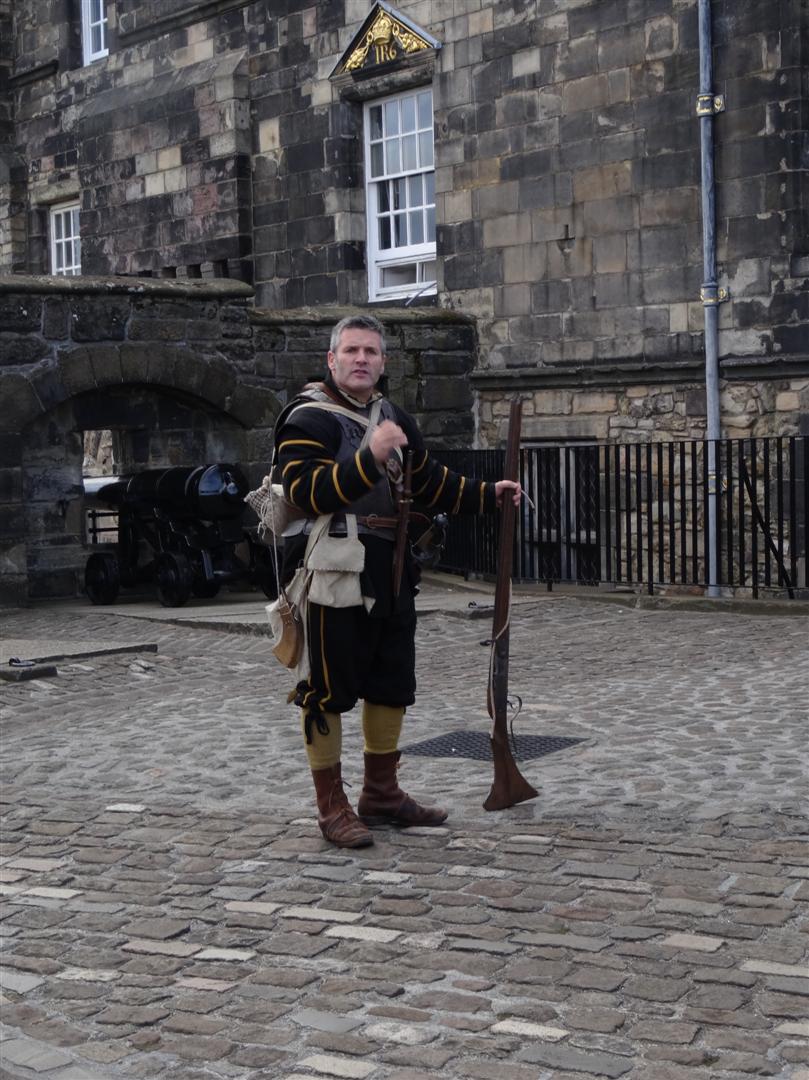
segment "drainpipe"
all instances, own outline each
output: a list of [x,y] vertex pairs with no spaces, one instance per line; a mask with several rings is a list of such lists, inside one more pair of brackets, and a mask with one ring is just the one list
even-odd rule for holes
[[718,357],[718,304],[727,298],[727,291],[717,287],[713,121],[716,114],[724,110],[724,100],[713,93],[711,0],[698,0],[699,30],[700,84],[696,113],[700,120],[702,222],[703,230],[703,282],[700,293],[704,308],[704,339],[707,425],[708,483],[707,526],[708,540],[708,596],[719,596],[717,556],[717,501],[718,497],[716,469],[717,441],[721,435],[720,420]]

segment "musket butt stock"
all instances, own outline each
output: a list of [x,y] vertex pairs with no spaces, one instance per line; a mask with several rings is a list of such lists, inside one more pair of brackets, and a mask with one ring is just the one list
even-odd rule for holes
[[[491,744],[494,772],[492,787],[483,807],[488,811],[502,810],[536,797],[538,793],[524,778],[517,767],[509,744],[507,726],[509,616],[516,508],[510,498],[504,498],[501,510],[501,520],[492,640],[494,649],[499,648],[496,658],[493,650],[489,692],[489,711],[493,721]],[[522,405],[516,398],[511,404],[505,461],[504,478],[516,482],[519,478],[519,457]]]
[[488,811],[495,811],[507,809],[519,803],[538,797],[538,792],[521,774],[509,754],[510,767],[506,765],[495,778],[488,796],[483,805],[484,809]]

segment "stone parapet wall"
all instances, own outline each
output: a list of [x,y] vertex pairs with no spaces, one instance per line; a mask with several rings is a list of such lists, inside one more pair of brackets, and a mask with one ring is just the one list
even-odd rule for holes
[[[704,439],[707,425],[704,374],[697,363],[675,369],[617,370],[584,376],[584,386],[573,377],[542,380],[542,388],[532,388],[530,379],[502,379],[479,377],[473,380],[480,393],[479,413],[480,439],[484,445],[497,445],[505,438],[510,398],[516,393],[523,401],[523,440],[529,442],[608,442],[616,444]],[[777,373],[728,368],[720,379],[721,438],[731,439],[809,434],[809,374],[804,365],[796,365],[794,372],[784,367]]]
[[[373,312],[385,329],[388,356],[384,384],[391,399],[413,413],[428,441],[448,448],[470,446],[475,434],[474,399],[469,380],[476,358],[476,329],[473,321],[460,314],[433,309],[382,309]],[[324,376],[331,329],[343,316],[358,314],[355,308],[299,309],[279,312],[257,309],[249,314],[253,326],[256,370],[281,397],[306,382]]]
[[83,481],[84,452],[87,433],[116,432],[117,472],[129,474],[146,468],[233,461],[241,464],[252,477],[260,476],[267,460],[272,423],[280,405],[274,392],[252,373],[250,344],[252,333],[247,308],[253,290],[240,282],[166,282],[113,279],[0,277],[0,535],[0,597],[18,599],[46,595],[75,595],[80,590],[88,540]]
[[[271,312],[251,309],[251,287],[236,281],[187,282],[105,278],[10,277],[0,278],[0,569],[0,600],[81,593],[88,538],[83,480],[85,448],[105,440],[117,457],[106,473],[128,474],[150,468],[235,462],[257,486],[270,463],[272,427],[283,402],[310,380],[324,376],[331,328],[352,308]],[[380,309],[388,340],[387,388],[391,398],[415,413],[428,440],[450,447],[470,445],[474,434],[473,394],[468,380],[476,357],[475,326],[469,319],[443,311]]]

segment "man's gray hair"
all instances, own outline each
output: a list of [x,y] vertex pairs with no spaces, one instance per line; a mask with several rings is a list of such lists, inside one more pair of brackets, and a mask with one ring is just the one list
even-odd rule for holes
[[350,329],[363,329],[375,332],[380,335],[382,355],[386,355],[386,344],[383,326],[375,317],[368,315],[352,315],[344,318],[337,323],[331,332],[330,347],[331,352],[336,353],[343,330]]

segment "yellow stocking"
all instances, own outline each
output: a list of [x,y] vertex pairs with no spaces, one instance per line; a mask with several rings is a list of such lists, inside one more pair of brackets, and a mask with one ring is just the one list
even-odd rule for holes
[[[313,771],[331,767],[341,762],[342,736],[341,714],[323,712],[323,716],[328,724],[328,734],[323,734],[319,731],[316,723],[311,723],[311,743],[305,741],[305,747],[310,767]],[[304,741],[306,735],[305,724],[307,713],[302,709],[301,716],[301,727],[304,734]]]
[[405,709],[401,707],[390,707],[367,702],[363,702],[362,720],[365,745],[365,752],[369,754],[389,754],[397,751]]

